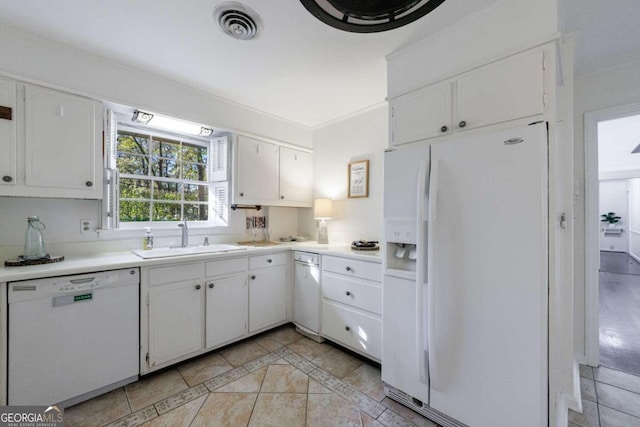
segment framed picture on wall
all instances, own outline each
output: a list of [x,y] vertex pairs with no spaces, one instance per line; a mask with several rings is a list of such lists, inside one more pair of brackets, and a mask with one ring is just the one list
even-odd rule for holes
[[368,197],[369,189],[369,160],[361,160],[363,161],[350,162],[348,165],[348,198],[364,198]]

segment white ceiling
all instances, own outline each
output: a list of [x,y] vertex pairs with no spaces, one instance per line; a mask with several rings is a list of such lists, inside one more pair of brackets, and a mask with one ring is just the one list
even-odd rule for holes
[[[236,41],[223,34],[214,23],[211,11],[223,0],[63,0],[0,0],[0,22],[87,51],[175,80],[247,106],[308,127],[314,127],[383,102],[386,95],[386,70],[385,55],[409,43],[432,34],[469,14],[474,13],[500,0],[448,0],[430,14],[411,24],[395,30],[373,34],[353,34],[331,28],[310,15],[298,0],[240,0],[260,14],[266,26],[260,39],[249,42]],[[639,59],[640,37],[640,5],[638,0],[559,0],[566,8],[566,31],[582,30],[582,38],[578,48],[577,73],[590,72],[623,62]]]

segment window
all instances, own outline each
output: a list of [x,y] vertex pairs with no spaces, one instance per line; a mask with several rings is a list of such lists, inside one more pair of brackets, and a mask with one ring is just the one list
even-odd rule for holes
[[107,221],[109,228],[139,227],[141,222],[159,224],[186,220],[212,226],[226,226],[228,222],[228,177],[227,168],[228,148],[227,137],[207,138],[195,138],[191,136],[173,135],[112,120],[109,138],[109,157],[107,163],[108,186]]

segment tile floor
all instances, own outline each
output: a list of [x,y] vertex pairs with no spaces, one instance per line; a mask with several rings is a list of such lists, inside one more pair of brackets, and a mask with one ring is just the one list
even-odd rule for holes
[[581,414],[570,411],[569,418],[569,427],[640,427],[640,377],[606,367],[592,368],[581,364],[580,369],[581,390],[583,407],[583,413]]
[[150,426],[192,426],[271,426],[284,427],[307,426],[401,427],[405,426],[438,427],[434,423],[384,396],[379,367],[328,343],[318,343],[298,334],[290,324],[157,373],[149,375],[137,382],[69,408],[65,409],[65,426]]

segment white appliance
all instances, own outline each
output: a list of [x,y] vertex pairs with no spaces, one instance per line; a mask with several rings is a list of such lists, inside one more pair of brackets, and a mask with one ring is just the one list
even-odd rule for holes
[[137,380],[139,371],[139,269],[132,268],[78,275],[14,282],[8,284],[9,321],[8,396],[9,405],[47,405],[58,404],[65,407]]
[[415,143],[385,152],[384,170],[383,321],[382,377],[387,395],[444,426],[499,427],[503,426],[536,427],[548,425],[548,266],[547,123],[538,124],[486,134],[466,135],[433,144]]
[[293,319],[299,331],[305,335],[319,342],[323,340],[320,336],[320,323],[321,297],[319,255],[314,253],[296,251],[294,254],[294,306]]

